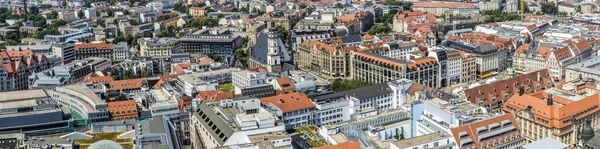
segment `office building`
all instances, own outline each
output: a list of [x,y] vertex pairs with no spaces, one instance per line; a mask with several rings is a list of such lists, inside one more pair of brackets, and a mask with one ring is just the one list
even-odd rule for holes
[[232,56],[234,51],[242,47],[242,37],[238,35],[234,35],[231,31],[227,30],[219,30],[215,29],[207,30],[209,29],[199,31],[193,34],[187,34],[182,37],[178,39],[178,46],[174,49],[174,53],[199,54],[214,54],[220,56],[224,58]]
[[292,93],[284,94],[268,97],[262,98],[260,100],[261,103],[269,112],[274,113],[277,118],[283,121],[286,129],[291,129],[302,126],[311,125],[314,123],[313,118],[313,113],[316,109],[315,110],[315,106],[309,98],[304,93],[300,92],[296,92]]
[[361,52],[356,52],[352,57],[353,65],[352,78],[370,82],[379,83],[399,79],[407,79],[414,80],[419,83],[427,86],[436,88],[440,86],[438,79],[439,79],[438,73],[439,69],[439,65],[435,58],[428,57],[410,60],[411,61],[400,60],[378,55],[369,51],[365,51]]
[[96,87],[92,86],[88,86],[81,84],[71,85],[58,87],[54,90],[46,90],[47,94],[63,106],[69,108],[72,112],[78,114],[73,114],[74,119],[85,119],[91,122],[95,122],[108,121],[110,116],[108,109],[107,103],[98,96]]
[[[216,104],[200,103],[192,104],[194,111],[190,118],[190,139],[193,148],[205,148],[228,147],[226,146],[237,147],[257,141],[250,136],[268,134],[285,131],[284,124],[280,121],[272,114],[260,106],[262,102],[256,98],[246,98],[242,97],[229,100],[222,100]],[[286,142],[291,141],[291,139],[284,139]]]
[[0,92],[0,122],[0,131],[20,130],[24,132],[41,131],[46,129],[63,128],[68,127],[69,115],[71,114],[67,108],[61,108],[57,102],[51,99],[50,95],[43,90],[40,89],[36,90],[29,90],[6,92]]
[[73,43],[57,43],[59,44],[54,44],[52,47],[53,54],[61,58],[62,61],[61,61],[63,65],[66,64],[70,63],[75,60],[76,57]]
[[177,48],[179,41],[175,38],[166,37],[164,38],[141,38],[137,41],[140,48],[140,56],[160,57],[161,56],[170,56],[175,49],[177,49]]

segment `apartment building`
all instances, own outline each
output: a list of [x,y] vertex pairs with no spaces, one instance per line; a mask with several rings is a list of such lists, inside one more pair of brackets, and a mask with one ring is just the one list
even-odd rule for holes
[[[202,103],[196,104],[194,110],[190,118],[190,139],[193,148],[205,148],[228,147],[238,147],[241,145],[252,143],[250,137],[255,135],[268,134],[285,131],[284,124],[277,120],[275,116],[263,108],[261,106],[261,100],[254,98],[236,98],[238,99],[224,100],[216,104]],[[285,142],[292,141],[285,138]]]
[[171,38],[167,37],[168,38],[141,38],[137,41],[140,48],[140,56],[160,57],[161,56],[170,56],[174,50],[178,48],[179,44],[178,45],[179,41],[175,38]]
[[[600,94],[595,86],[585,86],[574,88],[576,84],[584,82],[570,82],[572,83],[561,84],[555,88],[551,88],[527,94],[513,95],[502,107],[503,112],[515,115],[518,125],[523,128],[523,136],[528,141],[534,141],[549,137],[565,144],[569,145],[569,148],[574,148],[580,143],[578,137],[581,135],[579,130],[584,127],[586,121],[590,121],[592,128],[597,129],[600,127],[600,122],[598,118],[599,111],[598,107]],[[594,91],[587,94],[586,91]]]
[[48,59],[43,55],[36,55],[30,50],[0,50],[0,60],[4,62],[0,68],[0,91],[12,91],[28,89],[28,81],[27,77],[36,72],[43,71],[49,69],[52,65]]
[[114,44],[113,55],[113,61],[123,61],[127,59],[129,59],[130,55],[129,47],[127,43],[125,42],[120,42],[115,45]]
[[425,13],[429,13],[434,15],[437,16],[443,17],[449,15],[455,15],[464,16],[476,14],[479,14],[479,10],[477,9],[473,3],[459,2],[450,2],[436,1],[433,1],[429,2],[415,2],[413,6],[411,8],[414,10],[419,10]]
[[84,42],[80,43],[76,43],[74,44],[74,48],[76,60],[80,60],[85,59],[89,57],[98,57],[113,60],[114,56],[113,49],[114,51],[114,45],[112,44],[101,42]]
[[551,88],[554,84],[547,69],[542,69],[542,70],[520,75],[510,78],[468,89],[464,90],[464,97],[466,97],[466,100],[484,107],[488,107],[497,110],[501,109],[502,104],[506,103],[508,99],[515,95],[526,93],[530,93],[546,89]]
[[478,80],[477,79],[476,66],[476,57],[472,54],[463,51],[459,51],[459,53],[461,57],[461,69],[460,74],[461,72],[460,81],[460,82],[467,83]]
[[565,81],[569,81],[576,80],[584,78],[586,79],[588,78],[596,80],[600,80],[600,71],[598,71],[600,65],[598,65],[600,62],[600,58],[593,58],[588,60],[587,60],[580,63],[567,66],[566,69]]
[[291,129],[302,126],[311,125],[314,123],[314,119],[313,114],[316,111],[314,103],[307,97],[307,95],[301,92],[292,92],[294,93],[283,94],[264,98],[260,98],[261,103],[263,107],[272,113],[275,113],[275,116],[282,120],[285,125],[285,129]]
[[369,51],[363,51],[361,52],[356,52],[352,58],[353,65],[352,78],[370,82],[379,83],[399,79],[407,79],[414,80],[419,83],[427,86],[436,88],[440,86],[438,79],[439,79],[439,65],[435,58],[428,57],[424,58],[414,59],[407,61],[390,58],[372,53]]
[[523,73],[527,73],[536,71],[547,68],[546,60],[550,54],[551,50],[549,47],[542,46],[539,42],[533,41],[528,44],[524,44],[519,47],[512,56],[513,60],[513,67],[518,71]]
[[523,125],[519,125],[514,115],[510,114],[506,114],[504,115],[498,116],[484,120],[465,125],[459,126],[451,129],[455,141],[459,149],[484,148],[517,148],[521,146],[526,144],[521,127]]
[[189,9],[189,13],[191,17],[196,18],[198,18],[206,16],[206,8],[204,7],[190,7]]
[[415,10],[413,11],[409,10],[405,10],[394,15],[392,24],[392,30],[395,32],[412,32],[419,28],[414,28],[426,25],[426,23],[430,23],[430,21],[434,21],[438,18],[432,14],[425,14],[423,11],[419,10]]

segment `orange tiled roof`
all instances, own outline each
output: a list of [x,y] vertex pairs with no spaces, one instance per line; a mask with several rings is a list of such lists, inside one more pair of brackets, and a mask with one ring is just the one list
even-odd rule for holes
[[277,78],[277,81],[278,83],[281,87],[283,91],[288,92],[293,92],[294,90],[294,85],[289,78],[281,77],[283,78]]
[[[539,85],[544,89],[553,85],[553,82],[550,76],[548,69],[543,69],[541,70],[517,76],[504,80],[468,89],[464,91],[466,99],[475,104],[479,104],[481,102],[485,105],[491,105],[493,97],[497,97],[499,99],[495,101],[500,104],[505,95],[508,93],[509,97],[513,95],[518,94],[518,89],[520,85],[523,85],[525,89],[530,86],[532,91]],[[539,78],[537,77],[539,73]]]
[[[472,123],[464,125],[459,126],[451,129],[451,131],[457,144],[459,145],[459,148],[470,148],[474,146],[477,147],[482,146],[491,145],[493,141],[496,145],[490,147],[493,148],[496,146],[501,146],[515,142],[509,141],[505,143],[504,138],[509,138],[506,136],[511,136],[516,134],[520,134],[520,129],[517,122],[516,123],[515,117],[511,114],[507,114],[495,117]],[[490,129],[497,126],[500,128],[507,128],[512,125],[516,131],[485,140],[485,143],[479,139],[479,135],[487,134],[496,130],[496,131],[501,129]],[[473,142],[471,145],[461,146],[462,145],[461,141],[467,139],[465,138],[470,138]],[[521,139],[515,139],[515,141],[521,141]],[[504,123],[502,122],[510,122],[510,124]],[[495,143],[496,142],[504,142],[502,143]],[[461,135],[463,137],[461,140]]]
[[[506,104],[501,108],[506,112],[512,112],[513,108],[517,112],[528,109],[533,113],[536,119],[534,122],[540,125],[550,128],[563,128],[571,125],[572,123],[571,119],[575,116],[575,119],[579,120],[592,114],[598,112],[598,106],[600,103],[600,94],[595,94],[591,96],[584,98],[580,100],[568,103],[562,106],[556,104],[548,105],[546,99],[540,99],[538,94],[538,97],[527,94],[521,95],[523,96],[514,95],[506,101]],[[544,121],[537,119],[538,117]],[[543,91],[541,94],[545,94]],[[557,97],[553,97],[553,99]]]
[[108,76],[92,76],[92,74],[88,74],[84,79],[85,82],[88,83],[107,83],[113,81],[112,77]]
[[81,49],[82,48],[87,48],[85,49],[92,48],[98,50],[112,50],[114,47],[114,45],[112,44],[101,42],[103,43],[78,43],[74,44],[74,50],[77,51]]
[[284,113],[296,111],[305,109],[314,108],[315,106],[309,98],[304,93],[300,92],[295,92],[291,93],[273,96],[270,97],[260,98],[262,104],[266,105],[267,104],[272,104],[275,106],[279,107],[282,111]]
[[324,146],[312,148],[310,149],[361,149],[360,143],[356,141],[349,141],[351,142],[338,143],[340,144]]
[[119,90],[136,89],[140,89],[143,85],[143,83],[147,81],[146,78],[139,78],[137,79],[121,80],[117,81],[113,81],[109,82],[110,90]]
[[229,92],[217,91],[202,91],[197,94],[197,98],[205,102],[211,102],[218,101],[222,100],[229,99],[233,98],[233,93]]
[[454,8],[460,8],[458,7],[467,8],[475,8],[474,4],[472,3],[453,2],[415,2],[413,6],[414,7],[437,7]]
[[338,16],[337,15],[336,20],[343,22],[349,22],[355,20],[355,14],[344,14],[340,16]]

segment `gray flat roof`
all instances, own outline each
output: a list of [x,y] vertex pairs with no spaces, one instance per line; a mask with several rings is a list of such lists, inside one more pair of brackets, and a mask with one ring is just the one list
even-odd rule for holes
[[524,149],[565,149],[569,146],[565,144],[550,138],[548,137],[531,143],[523,146]]
[[579,63],[567,66],[566,69],[574,70],[574,71],[587,73],[589,74],[600,75],[600,70],[593,68],[596,67],[599,63],[600,65],[600,57],[596,57],[598,58],[593,58]]
[[44,90],[40,89],[39,89],[35,90],[25,90],[6,92],[0,92],[0,102],[10,101],[13,100],[30,99],[48,97],[48,96]]

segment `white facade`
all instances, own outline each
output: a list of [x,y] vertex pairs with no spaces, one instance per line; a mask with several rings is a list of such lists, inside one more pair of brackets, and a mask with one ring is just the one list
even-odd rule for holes
[[452,135],[444,134],[432,133],[434,134],[430,134],[413,138],[407,140],[403,140],[390,143],[390,149],[420,149],[441,148],[454,148],[456,147],[454,139]]
[[93,9],[85,9],[84,12],[85,17],[89,19],[90,18],[96,17],[97,15],[95,10]]
[[123,61],[129,58],[129,48],[126,42],[120,42],[114,46],[113,53],[114,54],[113,57],[114,58],[113,61]]
[[240,94],[242,93],[241,89],[245,87],[267,84],[267,71],[263,69],[261,69],[257,72],[248,70],[244,70],[235,72],[232,73],[232,84],[235,88],[235,92],[236,94]]

